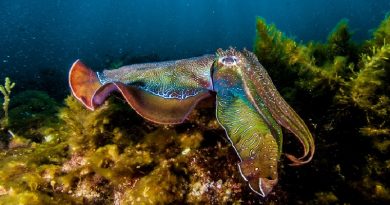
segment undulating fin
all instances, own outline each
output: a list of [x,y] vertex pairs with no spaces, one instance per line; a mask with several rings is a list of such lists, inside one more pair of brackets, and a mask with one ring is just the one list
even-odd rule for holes
[[[251,100],[256,104],[264,103],[271,113],[274,119],[281,125],[293,133],[299,140],[303,146],[303,155],[299,158],[287,153],[286,155],[293,163],[289,165],[299,165],[307,163],[312,159],[315,149],[314,140],[308,128],[304,122],[292,108],[287,103],[276,89],[264,67],[260,64],[256,56],[251,52],[244,50],[243,53],[248,62],[247,66],[242,68],[243,78],[243,82],[247,88],[254,89],[256,90],[256,92]],[[258,101],[262,98],[262,102]]]
[[92,99],[95,93],[102,85],[99,80],[95,72],[94,72],[79,60],[76,60],[73,64],[69,72],[69,84],[72,92],[74,96],[89,109],[94,111],[95,107],[92,102]]
[[185,99],[169,98],[164,98],[157,96],[133,86],[128,86],[122,83],[118,82],[116,83],[109,83],[105,84],[102,88],[102,92],[98,91],[94,97],[94,101],[97,103],[106,97],[107,91],[111,92],[115,90],[119,91],[130,106],[140,115],[146,119],[156,123],[165,124],[175,124],[183,122],[199,101],[205,98],[210,96],[210,92],[206,91]]
[[279,146],[268,125],[254,107],[245,99],[244,94],[240,96],[236,96],[231,93],[217,93],[217,118],[219,122],[224,128],[235,149],[241,160],[239,164],[240,171],[245,180],[249,182],[250,188],[260,195],[264,197],[268,194],[277,183],[278,179],[278,174],[277,174],[279,155],[280,155]]
[[210,96],[209,90],[212,86],[211,77],[206,73],[210,73],[211,66],[214,58],[213,56],[204,56],[204,57],[156,63],[139,64],[128,66],[115,70],[106,70],[102,74],[98,75],[79,61],[75,62],[70,72],[69,80],[74,96],[84,104],[88,108],[93,110],[102,104],[112,92],[119,92],[133,109],[143,117],[156,123],[167,124],[175,124],[183,122],[199,101]]

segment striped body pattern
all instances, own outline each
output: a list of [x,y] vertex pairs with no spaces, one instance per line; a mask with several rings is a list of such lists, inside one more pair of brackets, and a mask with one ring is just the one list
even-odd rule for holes
[[211,66],[215,57],[214,55],[206,55],[204,56],[182,60],[153,63],[137,64],[128,66],[124,66],[116,70],[106,70],[102,73],[98,74],[100,82],[103,84],[110,82],[119,81],[127,85],[133,85],[145,91],[164,98],[171,98],[184,99],[195,96],[202,92],[212,89],[210,72]]

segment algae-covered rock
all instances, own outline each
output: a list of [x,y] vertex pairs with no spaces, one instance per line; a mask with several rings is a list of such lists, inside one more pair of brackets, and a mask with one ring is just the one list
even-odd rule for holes
[[48,142],[40,144],[33,143],[26,147],[22,148],[13,148],[7,151],[1,151],[0,168],[0,186],[1,190],[0,199],[0,204],[70,204],[72,201],[65,195],[54,192],[54,186],[56,183],[56,178],[61,172],[61,164],[65,161],[67,154],[67,145],[58,139]]
[[[71,97],[66,100],[68,107],[61,110],[60,117],[65,123],[63,129],[64,131],[70,128],[73,132],[63,132],[69,137],[71,157],[64,165],[63,169],[66,173],[62,178],[63,188],[67,192],[71,192],[72,196],[83,196],[85,201],[92,203],[100,202],[109,203],[116,202],[120,204],[193,203],[207,202],[211,200],[217,203],[222,201],[231,202],[243,200],[243,189],[250,193],[241,182],[236,165],[237,159],[233,150],[226,146],[228,142],[223,139],[224,133],[220,126],[216,127],[210,122],[216,119],[212,116],[208,116],[209,123],[199,119],[205,116],[193,113],[190,121],[178,126],[162,126],[146,122],[136,115],[127,105],[113,99],[109,100],[102,108],[94,112],[87,111]],[[96,184],[88,182],[96,178],[101,179],[100,184],[105,182],[107,189],[95,191]],[[85,198],[82,193],[96,193]],[[207,188],[197,192],[198,186]],[[201,130],[196,124],[202,124]],[[206,136],[214,138],[205,140]],[[81,181],[83,188],[78,187]],[[232,154],[233,158],[226,158]],[[119,122],[116,117],[121,117]],[[80,116],[72,113],[80,113]],[[101,201],[103,195],[105,200]]]

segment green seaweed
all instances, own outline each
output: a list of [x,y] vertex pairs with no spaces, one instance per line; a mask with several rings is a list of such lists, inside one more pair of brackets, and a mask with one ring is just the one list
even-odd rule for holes
[[347,25],[347,21],[343,20],[335,27],[329,36],[326,44],[310,42],[307,45],[299,43],[288,37],[276,28],[274,24],[268,25],[263,18],[258,18],[256,25],[256,38],[254,46],[254,53],[258,56],[259,60],[267,69],[277,87],[280,88],[281,92],[288,100],[293,101],[294,98],[298,98],[299,93],[312,97],[316,100],[321,101],[329,97],[326,95],[333,95],[344,86],[345,82],[350,76],[355,66],[353,61],[356,57],[357,50],[350,40],[351,34]]
[[351,53],[349,52],[353,51],[353,46],[351,40],[352,34],[349,29],[348,22],[348,20],[344,19],[338,23],[328,37],[327,44],[328,55],[330,55],[327,59],[331,59],[337,56],[346,56],[351,57]]
[[8,128],[9,122],[9,117],[8,112],[10,100],[11,91],[12,89],[15,85],[15,83],[11,81],[9,77],[7,77],[6,76],[4,85],[0,85],[0,91],[3,95],[3,115],[1,119],[0,117],[0,126],[1,130],[5,130]]
[[[390,18],[386,17],[379,27],[373,33],[373,39],[356,46],[351,40],[352,34],[349,30],[347,21],[343,20],[335,27],[329,35],[326,43],[310,42],[306,44],[296,42],[282,33],[273,25],[267,25],[262,18],[257,19],[257,36],[254,46],[255,53],[268,70],[277,87],[281,88],[282,93],[297,109],[307,122],[310,117],[313,126],[312,129],[316,138],[317,153],[311,167],[300,177],[309,175],[315,170],[324,170],[334,166],[334,170],[320,174],[325,178],[333,178],[332,184],[322,180],[316,182],[323,185],[314,194],[317,198],[308,202],[315,204],[371,202],[374,197],[378,205],[389,200],[387,186],[389,188],[388,153],[390,142],[388,137],[390,133],[389,115],[390,103],[389,99],[390,87],[389,81],[390,77],[389,44],[386,43],[390,36]],[[302,177],[305,187],[316,187],[316,185],[308,182],[311,178]],[[324,153],[333,153],[331,157]],[[343,190],[339,187],[350,187]],[[306,191],[302,187],[301,194]],[[291,181],[292,185],[299,182]],[[305,111],[298,108],[304,107]],[[288,183],[281,186],[289,186]],[[357,170],[356,166],[362,167]]]
[[[389,135],[388,128],[388,119],[390,112],[390,101],[389,97],[390,89],[388,85],[388,79],[390,79],[390,44],[385,44],[378,48],[372,46],[372,52],[369,54],[362,54],[361,61],[361,68],[350,82],[350,93],[351,101],[355,103],[360,108],[364,110],[367,114],[368,125],[375,125],[379,128],[383,128],[384,134]],[[369,132],[367,128],[365,132]],[[368,135],[374,134],[374,132]]]
[[385,18],[381,23],[378,28],[377,27],[373,33],[373,37],[372,39],[368,41],[368,45],[380,47],[387,43],[385,42],[389,42],[390,38],[390,13],[387,13]]

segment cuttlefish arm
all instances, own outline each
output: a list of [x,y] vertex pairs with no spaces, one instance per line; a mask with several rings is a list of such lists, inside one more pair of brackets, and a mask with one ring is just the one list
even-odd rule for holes
[[246,61],[240,53],[233,50],[229,50],[225,51],[219,50],[217,56],[217,60],[214,64],[213,71],[213,79],[214,89],[217,94],[216,112],[218,121],[224,127],[225,131],[240,159],[239,168],[241,174],[246,181],[248,181],[250,188],[258,194],[264,197],[272,191],[278,180],[278,161],[281,155],[282,139],[281,127],[275,121],[266,106],[262,105],[254,105],[251,100],[242,77],[241,69],[245,64]]
[[246,181],[248,181],[250,188],[258,194],[264,197],[268,194],[277,183],[278,179],[278,174],[277,174],[279,155],[280,157],[279,146],[277,140],[272,134],[268,125],[263,118],[259,115],[254,107],[242,96],[230,93],[217,93],[217,118],[219,122],[224,128],[232,144],[240,159],[239,168],[241,174]]
[[314,142],[312,136],[304,122],[284,100],[276,89],[264,68],[260,64],[254,54],[248,51],[239,52],[232,49],[227,50],[218,50],[217,55],[217,59],[212,70],[214,90],[217,92],[217,119],[224,128],[236,151],[240,158],[239,168],[244,179],[248,181],[251,189],[262,196],[266,196],[276,184],[278,180],[277,171],[277,164],[281,154],[282,146],[282,133],[280,125],[291,131],[300,141],[303,145],[304,149],[304,153],[302,157],[298,158],[291,155],[286,155],[293,162],[292,165],[298,165],[306,163],[311,160],[314,152]]
[[119,92],[133,109],[144,118],[157,123],[166,124],[174,124],[182,122],[196,105],[201,100],[210,96],[210,92],[212,85],[210,74],[210,70],[215,57],[212,54],[200,57],[182,60],[153,63],[137,64],[129,66],[125,66],[115,70],[106,70],[101,73],[96,73],[78,60],[72,65],[69,75],[69,82],[73,95],[85,105],[89,110],[94,110],[101,105],[112,92]]
[[249,98],[255,106],[258,111],[258,105],[266,104],[265,105],[271,113],[273,118],[282,126],[294,134],[303,146],[303,154],[300,158],[290,154],[286,154],[286,157],[292,161],[293,166],[304,164],[312,160],[315,150],[314,141],[310,131],[304,122],[299,116],[288,104],[279,93],[273,84],[271,79],[264,68],[259,62],[256,56],[251,52],[244,50],[242,54],[246,60],[245,66],[241,68],[242,78],[246,89],[249,94],[248,100]]

